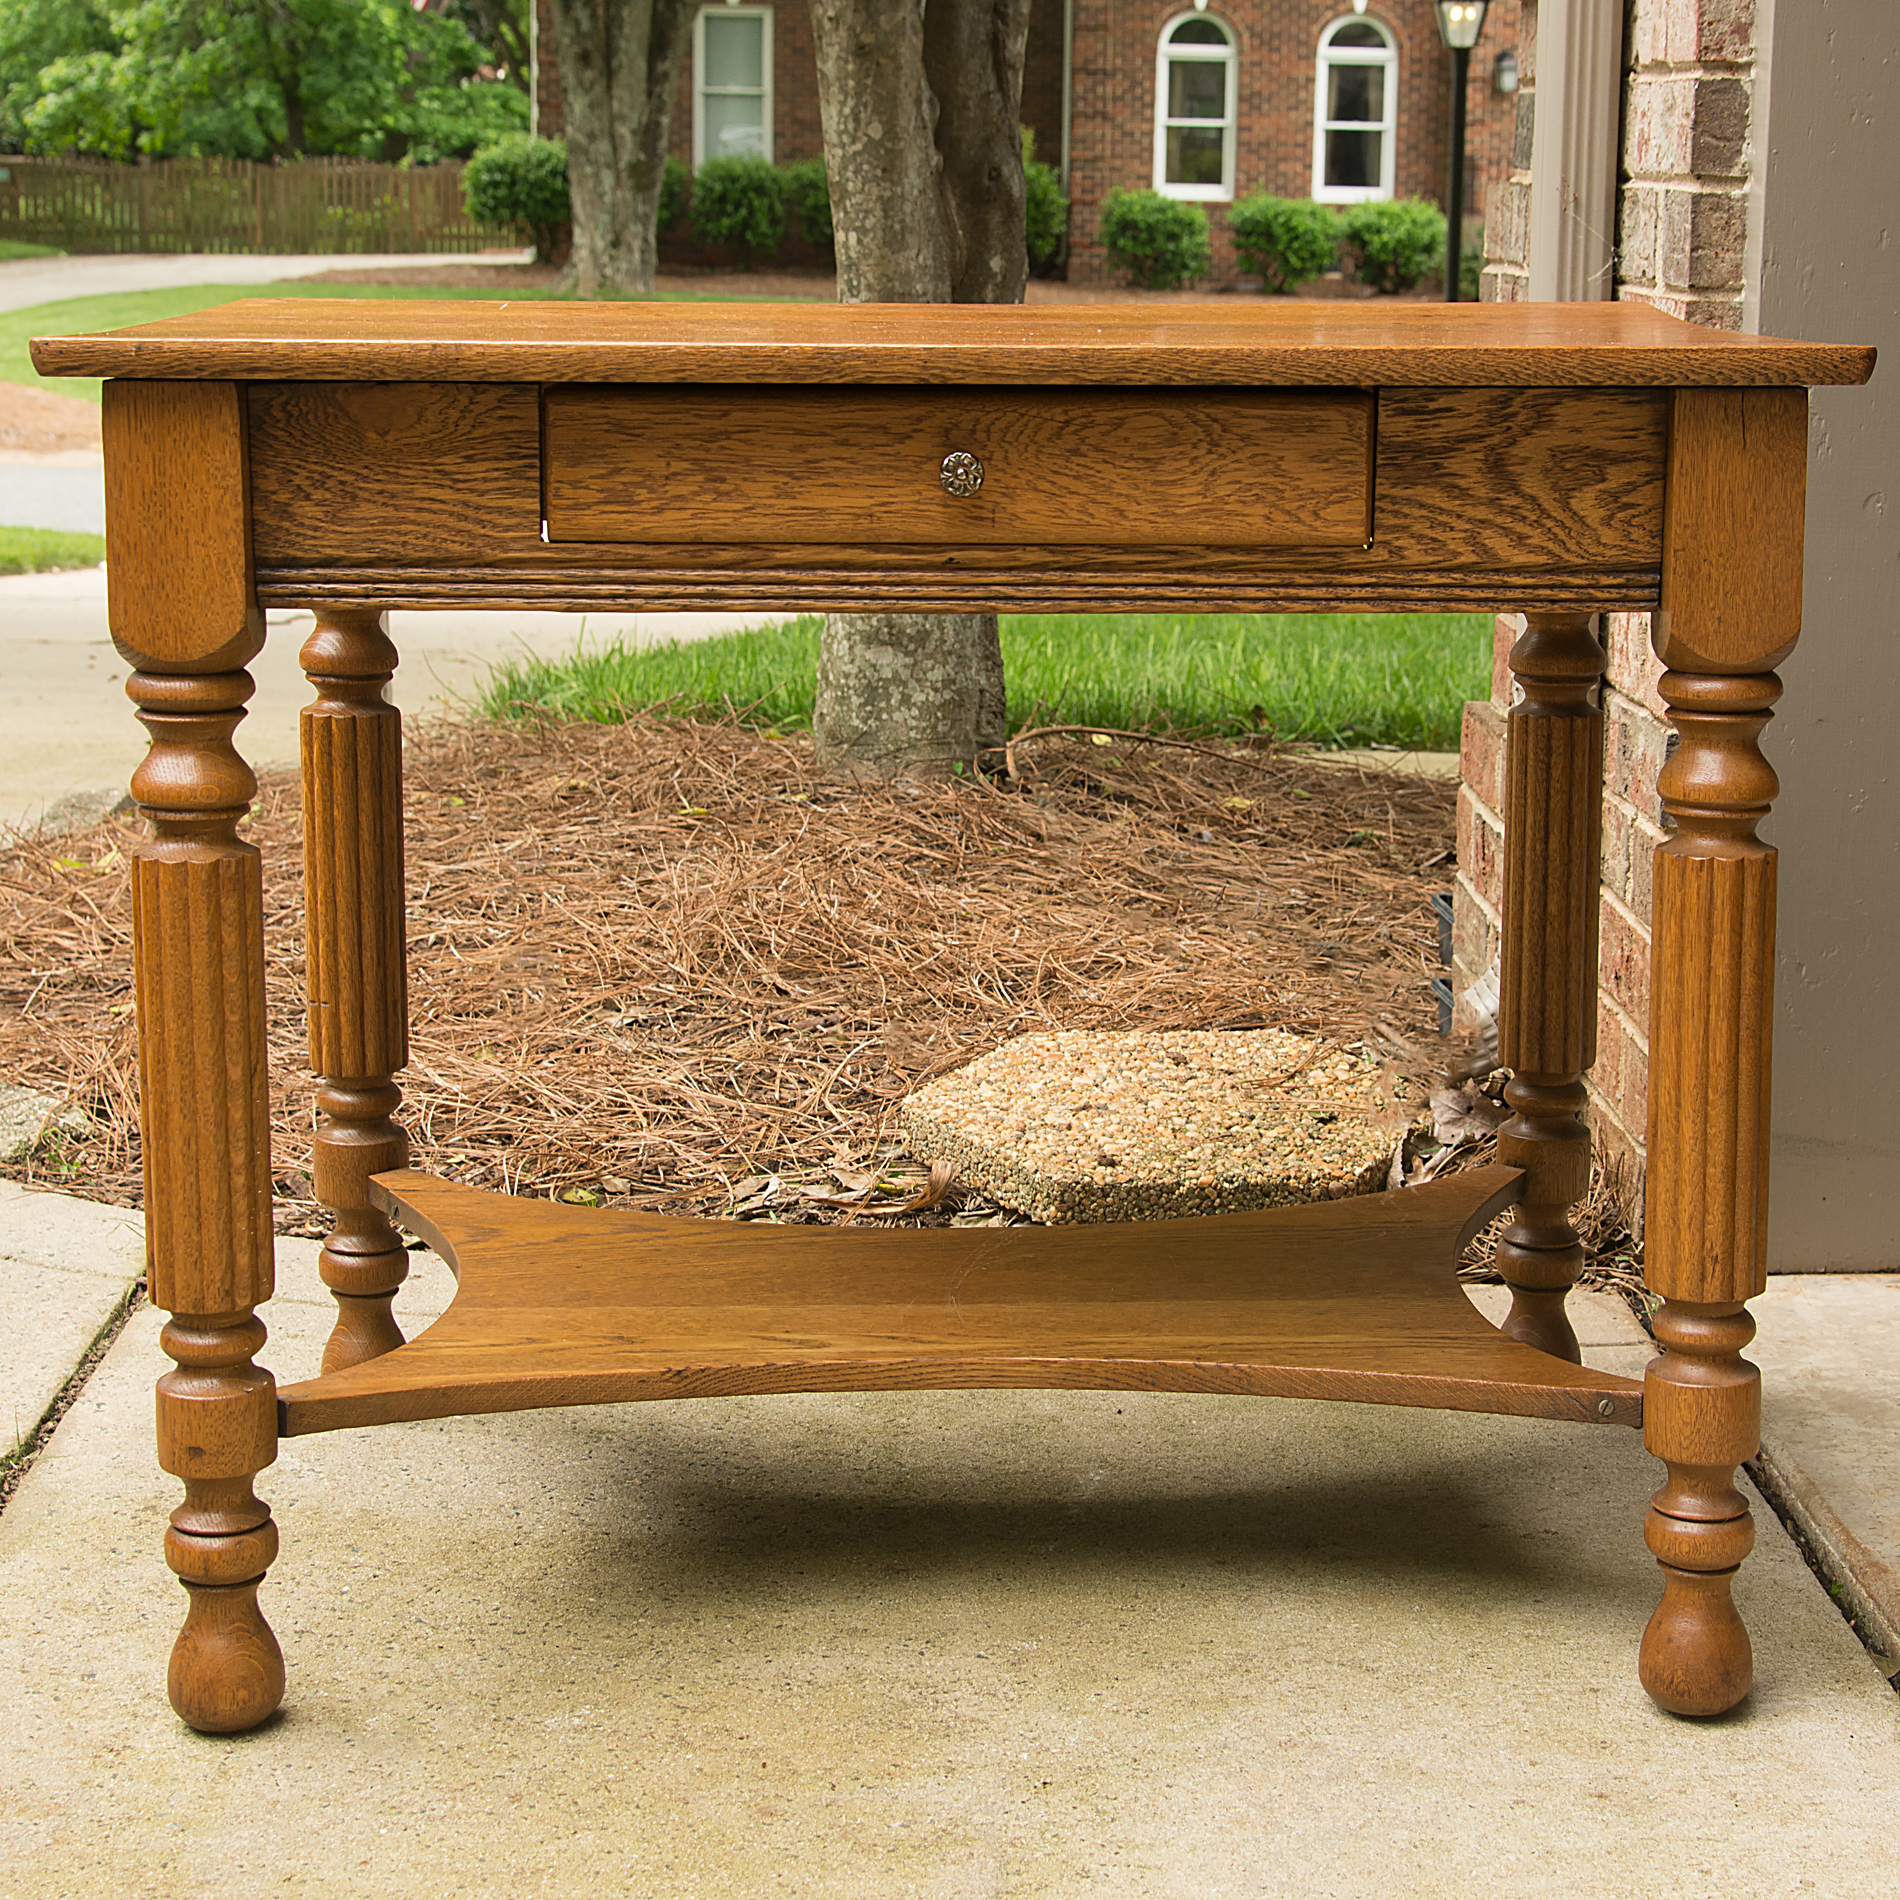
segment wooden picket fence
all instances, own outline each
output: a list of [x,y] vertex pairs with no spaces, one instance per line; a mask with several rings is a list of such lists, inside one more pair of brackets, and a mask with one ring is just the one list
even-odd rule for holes
[[469,252],[508,244],[513,234],[477,224],[463,208],[460,162],[412,168],[353,159],[315,158],[274,165],[219,158],[182,158],[135,164],[80,158],[46,158],[0,155],[0,236],[78,253],[230,253],[291,254]]

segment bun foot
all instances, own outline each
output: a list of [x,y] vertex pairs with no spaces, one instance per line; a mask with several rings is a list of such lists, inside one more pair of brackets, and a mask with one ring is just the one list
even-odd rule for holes
[[190,1602],[187,1618],[171,1653],[167,1688],[172,1708],[192,1729],[211,1734],[234,1733],[257,1727],[280,1706],[285,1687],[285,1666],[280,1646],[256,1603],[260,1578],[243,1584],[216,1586],[186,1584]]
[[1752,1650],[1747,1631],[1732,1602],[1730,1586],[1734,1571],[1696,1574],[1661,1565],[1665,1581],[1664,1595],[1645,1631],[1639,1653],[1639,1675],[1643,1688],[1660,1707],[1679,1715],[1705,1717],[1723,1714],[1740,1703],[1752,1687]]

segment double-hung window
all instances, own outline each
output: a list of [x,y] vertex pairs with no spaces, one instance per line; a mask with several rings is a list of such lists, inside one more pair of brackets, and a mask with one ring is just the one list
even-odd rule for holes
[[1321,35],[1318,57],[1313,188],[1314,199],[1338,204],[1393,197],[1396,151],[1397,51],[1388,29],[1369,18],[1349,17],[1330,24]]
[[1157,51],[1157,97],[1154,146],[1154,189],[1167,197],[1226,201],[1235,195],[1236,49],[1230,28],[1200,11],[1177,16],[1163,28]]
[[716,157],[751,156],[773,158],[772,28],[774,11],[768,5],[704,6],[695,19],[693,53],[693,153],[695,167]]

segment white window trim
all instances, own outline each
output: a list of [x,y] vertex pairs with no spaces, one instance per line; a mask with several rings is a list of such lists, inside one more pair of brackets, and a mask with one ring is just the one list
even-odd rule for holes
[[[1348,14],[1329,23],[1321,33],[1316,61],[1312,195],[1318,202],[1349,203],[1391,199],[1395,195],[1398,85],[1398,58],[1394,34],[1384,22],[1363,14]],[[1385,69],[1384,116],[1378,128],[1382,131],[1380,181],[1377,187],[1329,186],[1325,184],[1325,146],[1330,68],[1336,64],[1379,65]],[[1371,25],[1386,37],[1383,50],[1358,47],[1334,49],[1330,43],[1334,31],[1348,24]]]
[[[1200,201],[1231,201],[1235,194],[1237,127],[1237,86],[1238,48],[1234,28],[1223,18],[1199,8],[1179,12],[1165,22],[1157,42],[1153,164],[1153,189],[1165,197]],[[1218,185],[1169,183],[1166,179],[1168,68],[1171,59],[1198,60],[1225,65],[1224,118],[1220,121],[1193,121],[1204,128],[1219,123],[1223,133],[1223,178]],[[1196,18],[1211,18],[1227,36],[1226,48],[1169,48],[1169,37],[1178,25]]]
[[694,19],[692,56],[693,164],[695,170],[705,162],[705,88],[702,77],[705,70],[704,23],[709,12],[762,19],[762,111],[763,155],[769,163],[774,157],[773,45],[774,9],[769,5],[724,5],[702,7]]

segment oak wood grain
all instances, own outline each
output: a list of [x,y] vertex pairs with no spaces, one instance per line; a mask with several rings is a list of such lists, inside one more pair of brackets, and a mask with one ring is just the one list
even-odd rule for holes
[[[730,385],[687,389],[583,386],[548,390],[543,399],[543,479],[549,539],[555,543],[781,541],[796,544],[893,541],[921,545],[1195,544],[1208,546],[1359,547],[1371,539],[1372,396],[1361,391],[921,390],[762,389]],[[985,474],[975,494],[953,497],[939,479],[944,457],[959,450],[976,456]]]
[[1583,1075],[1595,1060],[1602,743],[1601,681],[1606,659],[1590,615],[1531,615],[1509,657],[1513,679],[1521,690],[1508,718],[1505,865],[1498,1054],[1513,1073],[1504,1093],[1513,1115],[1498,1132],[1499,1160],[1524,1170],[1524,1189],[1511,1223],[1497,1241],[1493,1262],[1513,1294],[1503,1331],[1545,1351],[1575,1360],[1580,1350],[1563,1305],[1584,1264],[1582,1243],[1569,1215],[1589,1187],[1590,1146]]
[[1367,1400],[1599,1422],[1636,1422],[1634,1382],[1581,1369],[1503,1337],[1476,1313],[1454,1278],[1461,1241],[1516,1191],[1516,1171],[1494,1167],[1421,1189],[1313,1206],[1161,1223],[1036,1229],[808,1230],[576,1209],[490,1194],[407,1172],[378,1177],[383,1204],[454,1263],[459,1290],[448,1312],[402,1350],[350,1371],[282,1389],[283,1430],[295,1434],[391,1420],[580,1403],[760,1392],[1018,1387],[1198,1391]]
[[108,623],[119,651],[132,666],[156,672],[226,673],[242,667],[263,647],[264,622],[253,592],[243,390],[224,382],[198,385],[112,384],[102,394],[102,437],[105,460]]
[[1653,644],[1666,665],[1690,673],[1763,673],[1790,654],[1800,633],[1807,460],[1807,402],[1804,390],[1719,391],[1683,389],[1673,395],[1661,609],[1653,624]]
[[275,1384],[253,1360],[266,1335],[252,1309],[272,1292],[274,1263],[266,1058],[261,867],[256,849],[236,835],[257,783],[232,742],[253,684],[245,672],[203,675],[139,673],[127,685],[153,743],[131,782],[150,829],[133,857],[132,884],[148,1286],[154,1303],[173,1314],[160,1339],[176,1366],[157,1382],[158,1462],[185,1484],[165,1539],[166,1561],[188,1590],[188,1616],[173,1648],[167,1681],[174,1710],[196,1729],[221,1733],[253,1726],[276,1708],[285,1684],[281,1652],[256,1603],[256,1587],[277,1551],[276,1531],[252,1481],[276,1456]]
[[359,1363],[403,1344],[390,1304],[408,1273],[407,1251],[368,1191],[371,1174],[407,1165],[407,1137],[393,1118],[401,1097],[393,1078],[408,1062],[400,714],[383,696],[398,659],[380,612],[324,610],[299,658],[318,696],[300,715],[306,898],[306,977],[310,1062],[319,1079],[313,1148],[315,1196],[336,1218],[319,1256],[319,1271],[337,1301],[338,1318],[322,1360],[327,1371]]
[[41,375],[322,381],[761,382],[1032,384],[1068,383],[1399,386],[1794,385],[1865,382],[1873,367],[1872,349],[1748,336],[1691,325],[1636,303],[1452,305],[1241,300],[1081,306],[390,302],[254,299],[102,335],[33,339],[32,362]]
[[[1175,611],[1180,612],[1645,610],[1657,602],[1658,569],[1399,569],[1373,572],[1343,567],[1335,551],[1312,550],[1295,557],[1265,551],[1240,563],[1205,549],[811,550],[717,548],[695,565],[689,548],[668,548],[666,565],[641,565],[631,548],[543,549],[555,559],[462,566],[289,567],[259,571],[259,599],[270,607],[463,608],[587,611],[688,609],[951,612]],[[826,564],[791,558],[820,552]]]
[[532,386],[410,383],[320,384],[256,383],[248,391],[250,472],[256,558],[261,563],[398,560],[435,557],[477,562],[539,545],[541,516],[538,393]]

